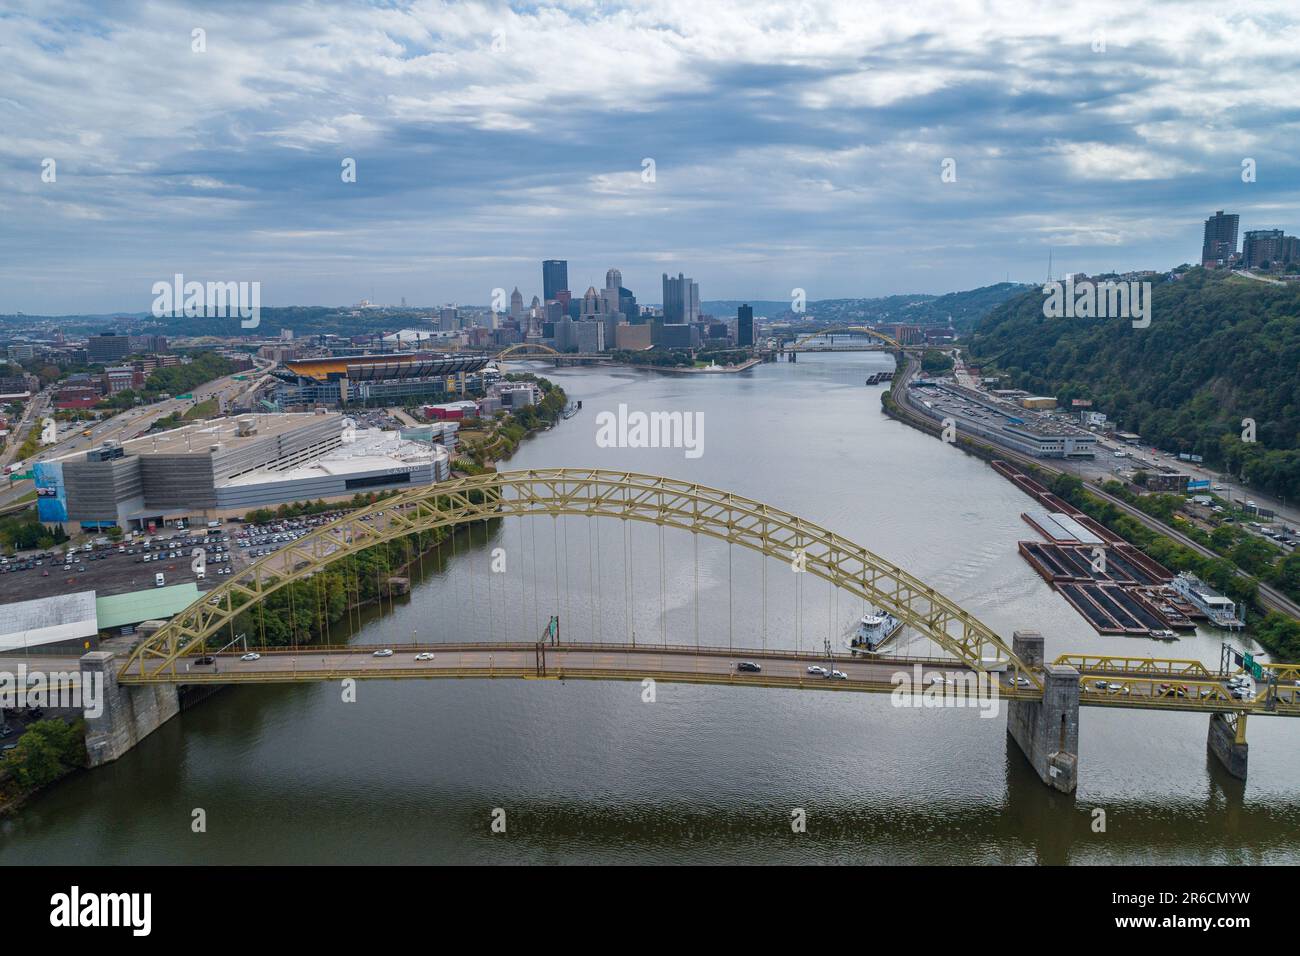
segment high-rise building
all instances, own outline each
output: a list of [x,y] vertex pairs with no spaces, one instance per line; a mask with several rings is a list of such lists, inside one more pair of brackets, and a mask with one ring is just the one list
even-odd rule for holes
[[752,308],[746,304],[742,304],[737,311],[737,347],[752,347],[755,343],[753,312]]
[[582,301],[580,314],[583,319],[593,318],[604,313],[604,299],[592,285],[584,295]]
[[1238,214],[1226,214],[1221,209],[1205,221],[1202,261],[1203,266],[1209,268],[1230,264],[1230,260],[1236,256],[1239,221]]
[[695,281],[685,277],[681,273],[674,279],[664,272],[662,276],[663,288],[663,307],[665,324],[688,324],[697,321],[699,317],[699,288]]
[[439,329],[442,331],[454,331],[460,329],[460,321],[457,307],[445,307],[440,309],[439,318]]
[[93,364],[107,364],[118,361],[130,353],[130,340],[129,336],[110,333],[89,336],[87,340],[87,351],[89,361]]
[[1286,236],[1281,229],[1247,231],[1244,235],[1241,259],[1246,268],[1262,268],[1297,261],[1297,237]]
[[524,317],[523,296],[516,285],[511,295],[510,317],[514,320],[519,322]]
[[543,265],[543,298],[544,302],[557,300],[559,291],[569,289],[567,271],[567,260],[544,260]]
[[620,286],[619,291],[619,305],[618,309],[625,317],[626,321],[632,324],[641,324],[640,310],[634,295],[630,290]]

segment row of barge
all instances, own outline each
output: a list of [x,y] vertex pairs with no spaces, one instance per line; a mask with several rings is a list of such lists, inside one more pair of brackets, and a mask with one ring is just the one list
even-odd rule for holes
[[992,462],[993,468],[1036,500],[1044,508],[1021,515],[1046,541],[1019,541],[1019,554],[1102,634],[1125,635],[1172,640],[1178,631],[1194,631],[1198,621],[1207,621],[1221,627],[1232,627],[1236,613],[1227,617],[1195,596],[1217,593],[1190,575],[1176,575],[1123,539],[1010,464],[1001,460]]

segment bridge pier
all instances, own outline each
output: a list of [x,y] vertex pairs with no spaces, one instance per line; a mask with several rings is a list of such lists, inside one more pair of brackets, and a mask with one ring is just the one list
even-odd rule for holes
[[1077,669],[1064,665],[1044,665],[1044,638],[1039,632],[1016,631],[1013,636],[1013,652],[1031,668],[1043,668],[1044,692],[1042,701],[1008,701],[1008,732],[1044,783],[1061,792],[1072,793],[1077,787],[1078,733],[1080,678]]
[[1231,776],[1243,780],[1247,779],[1248,752],[1249,748],[1246,738],[1246,713],[1238,713],[1234,722],[1228,713],[1211,713],[1207,742],[1207,749],[1223,766]]
[[95,767],[118,759],[151,733],[180,711],[178,688],[172,684],[121,686],[117,681],[118,665],[112,652],[96,651],[84,654],[80,660],[82,682],[94,681],[103,707],[98,716],[85,715],[87,763],[89,767]]

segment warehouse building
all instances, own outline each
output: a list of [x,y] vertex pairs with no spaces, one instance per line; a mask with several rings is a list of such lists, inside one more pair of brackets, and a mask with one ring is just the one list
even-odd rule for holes
[[81,649],[86,641],[97,635],[96,596],[93,590],[74,593],[48,596],[31,600],[9,603],[4,606],[4,624],[0,628],[0,651],[24,650],[39,646],[58,645]]
[[350,497],[358,492],[393,489],[445,480],[451,471],[448,449],[435,443],[404,440],[398,433],[375,429],[357,430],[339,414],[299,413],[246,415],[203,422],[118,444],[110,444],[36,465],[33,470],[38,492],[38,513],[43,521],[75,521],[88,528],[113,526],[143,528],[182,518],[215,519],[292,501]]

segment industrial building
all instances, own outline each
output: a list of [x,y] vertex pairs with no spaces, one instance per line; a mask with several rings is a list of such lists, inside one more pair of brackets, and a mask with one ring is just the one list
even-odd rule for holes
[[33,471],[38,491],[38,512],[42,521],[74,521],[90,528],[112,526],[143,528],[186,517],[219,518],[292,501],[349,497],[357,493],[435,483],[450,477],[450,452],[438,442],[406,439],[400,434],[376,429],[356,430],[340,414],[292,413],[248,415],[204,422],[35,464]]
[[1051,458],[1096,457],[1096,435],[1074,425],[1055,422],[1050,419],[1016,415],[985,400],[971,390],[934,382],[918,382],[911,385],[923,396],[917,408],[938,421],[952,420],[959,434],[964,432],[985,437],[1005,446],[1036,457]]

